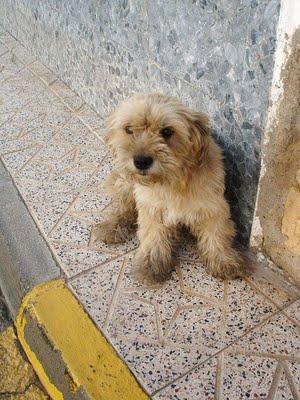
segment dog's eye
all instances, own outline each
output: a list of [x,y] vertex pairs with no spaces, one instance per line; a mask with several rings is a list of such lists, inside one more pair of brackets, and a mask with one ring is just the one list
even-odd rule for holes
[[125,132],[128,134],[133,134],[133,131],[130,126],[126,126],[125,128]]
[[160,134],[166,139],[172,136],[173,134],[174,133],[172,129],[168,127],[161,129]]

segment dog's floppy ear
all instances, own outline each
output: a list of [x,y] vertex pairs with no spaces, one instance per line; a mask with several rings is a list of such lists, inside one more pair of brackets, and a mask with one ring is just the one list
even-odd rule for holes
[[206,159],[208,153],[210,140],[210,132],[209,121],[207,117],[204,113],[195,111],[185,108],[183,113],[189,125],[190,135],[191,143],[192,141],[193,152],[197,161],[199,165]]
[[112,114],[107,117],[105,121],[105,126],[106,132],[104,138],[105,142],[113,153],[115,151],[117,136],[116,138],[117,119],[117,115],[116,111],[113,111]]

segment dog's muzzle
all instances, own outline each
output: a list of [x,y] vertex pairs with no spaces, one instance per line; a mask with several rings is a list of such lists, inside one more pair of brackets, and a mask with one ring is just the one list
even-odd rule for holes
[[153,163],[153,159],[151,156],[147,155],[136,155],[138,156],[134,156],[133,161],[136,168],[140,170],[146,170],[150,168]]

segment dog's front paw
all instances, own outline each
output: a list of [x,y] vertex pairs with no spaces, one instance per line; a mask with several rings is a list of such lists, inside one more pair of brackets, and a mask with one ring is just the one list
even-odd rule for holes
[[113,244],[120,243],[126,240],[128,235],[128,230],[116,224],[113,221],[107,220],[93,226],[91,233],[91,244],[99,242],[103,242],[107,244]]
[[234,264],[236,263],[231,264],[221,263],[222,264],[215,265],[208,267],[208,271],[213,277],[224,280],[230,280],[240,278],[242,278],[246,276],[246,268],[241,264]]
[[171,277],[172,271],[172,264],[170,263],[166,264],[166,260],[157,261],[154,263],[151,259],[150,255],[145,254],[139,250],[136,255],[134,263],[135,267],[132,269],[131,273],[134,279],[140,283],[149,286],[155,286],[163,283]]

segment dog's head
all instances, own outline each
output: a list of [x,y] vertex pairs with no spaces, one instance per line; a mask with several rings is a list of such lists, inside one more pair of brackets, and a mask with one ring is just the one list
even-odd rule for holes
[[170,182],[183,178],[183,175],[203,162],[207,155],[209,143],[209,132],[208,121],[205,115],[185,107],[179,100],[160,94],[137,94],[122,103],[112,115],[107,119],[107,142],[116,158],[120,168],[141,183],[162,182]]

